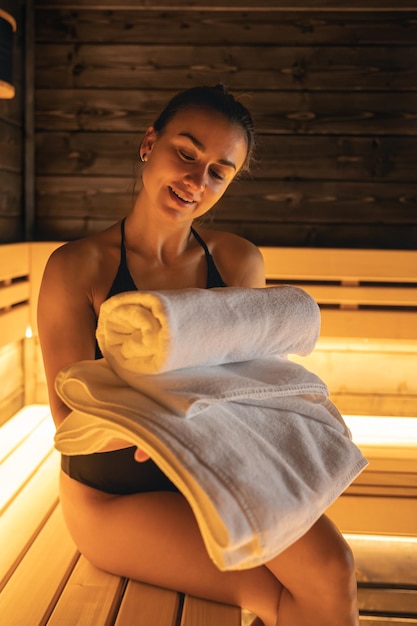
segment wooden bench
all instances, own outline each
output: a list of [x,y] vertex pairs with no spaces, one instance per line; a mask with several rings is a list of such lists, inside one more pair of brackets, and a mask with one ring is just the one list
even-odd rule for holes
[[265,261],[266,276],[268,284],[292,283],[301,287],[310,293],[320,306],[322,317],[321,338],[339,338],[417,342],[417,251],[337,249],[279,248],[260,248]]
[[[32,405],[24,408],[0,428],[0,613],[3,622],[9,626],[27,625],[70,626],[106,626],[111,623],[117,626],[150,626],[238,626],[249,623],[250,616],[237,608],[206,601],[171,591],[120,578],[98,570],[79,554],[66,529],[59,504],[57,480],[60,456],[53,447],[53,423],[47,405]],[[390,538],[371,537],[363,533],[345,535],[355,552],[362,626],[410,626],[417,623],[417,589],[411,585],[417,580],[417,539],[412,537]]]
[[307,290],[320,305],[322,320],[321,335],[315,351],[301,362],[324,379],[330,390],[332,398],[343,414],[417,416],[417,378],[414,373],[417,354],[417,251],[262,248],[268,284],[293,283]]
[[[65,527],[58,499],[57,480],[59,457],[53,446],[53,427],[39,370],[36,322],[37,295],[45,262],[52,250],[59,244],[49,242],[0,246],[0,348],[12,342],[23,343],[25,407],[2,426],[0,432],[0,616],[8,626],[32,624],[105,625],[112,623],[116,626],[150,624],[178,626],[237,626],[247,615],[238,608],[210,602],[112,576],[93,567],[78,553]],[[362,429],[371,420],[389,420],[387,415],[357,416],[350,417],[358,441],[372,464],[328,511],[346,535],[354,550],[357,562],[362,625],[389,626],[417,624],[417,542],[417,443],[415,435],[399,443],[379,440]],[[415,357],[415,299],[416,287],[412,280],[416,259],[415,253],[396,256],[399,265],[406,263],[412,272],[390,273],[394,257],[389,256],[388,280],[364,271],[359,251],[349,251],[349,264],[362,270],[355,287],[335,278],[338,272],[325,250],[324,256],[332,270],[330,285],[324,285],[325,268],[318,272],[320,252],[303,250],[304,261],[290,250],[263,249],[269,282],[294,282],[313,292],[323,309],[323,335],[319,342],[351,341],[350,332],[354,332],[354,342],[401,343]],[[362,308],[364,291],[376,287],[386,291],[383,302]],[[377,327],[370,340],[365,331],[369,326],[369,313],[382,312]],[[384,264],[385,252],[376,252],[367,258],[376,267]],[[405,422],[396,417],[397,432],[416,423],[409,414]],[[321,293],[332,299],[328,309]],[[344,253],[337,262],[342,265],[347,258]],[[391,298],[389,306],[385,304],[387,293]],[[351,271],[346,280],[353,280]],[[400,299],[395,301],[396,288]],[[313,278],[316,270],[320,280]]]
[[105,626],[110,623],[119,626],[148,626],[152,624],[160,626],[241,626],[241,612],[239,608],[211,602],[172,591],[120,578],[97,569],[79,554],[65,526],[58,498],[57,478],[59,465],[59,455],[53,447],[53,423],[47,405],[32,405],[23,409],[0,428],[0,542],[1,548],[0,571],[0,613],[2,623],[8,626],[20,625],[77,626]]

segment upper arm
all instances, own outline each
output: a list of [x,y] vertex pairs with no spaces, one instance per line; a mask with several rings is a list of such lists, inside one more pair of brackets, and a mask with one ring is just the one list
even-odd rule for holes
[[250,247],[246,252],[242,259],[242,263],[239,286],[255,288],[256,287],[265,287],[266,282],[265,279],[265,270],[263,257],[259,249],[250,243]]
[[91,291],[87,283],[80,256],[64,246],[53,253],[46,266],[42,280],[38,303],[38,328],[52,415],[58,426],[70,411],[57,396],[55,389],[55,377],[62,368],[77,361],[94,358],[96,318],[92,304]]

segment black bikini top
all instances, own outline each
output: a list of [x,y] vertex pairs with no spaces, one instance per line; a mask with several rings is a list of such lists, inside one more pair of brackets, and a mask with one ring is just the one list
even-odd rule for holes
[[[121,234],[120,257],[120,263],[115,278],[107,295],[106,300],[117,294],[129,291],[137,291],[138,289],[134,282],[127,265],[125,243],[125,217],[121,222]],[[205,253],[207,265],[207,276],[206,289],[219,288],[227,286],[223,280],[211,255],[205,242],[195,230],[191,227],[191,232],[197,241],[202,247]],[[96,359],[103,357],[96,341]]]
[[[106,298],[107,299],[114,295],[127,291],[135,291],[138,289],[134,282],[127,265],[125,243],[125,217],[121,223],[121,235],[120,258],[120,263],[115,278]],[[191,232],[197,241],[202,247],[205,253],[207,265],[207,277],[206,288],[212,288],[227,287],[219,272],[205,242],[195,230],[191,227]]]

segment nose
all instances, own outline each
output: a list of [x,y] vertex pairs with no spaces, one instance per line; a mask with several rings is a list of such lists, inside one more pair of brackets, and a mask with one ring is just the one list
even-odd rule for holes
[[201,167],[197,168],[197,167],[190,171],[187,172],[184,178],[186,184],[194,191],[200,191],[204,189],[207,183],[207,173],[205,168]]

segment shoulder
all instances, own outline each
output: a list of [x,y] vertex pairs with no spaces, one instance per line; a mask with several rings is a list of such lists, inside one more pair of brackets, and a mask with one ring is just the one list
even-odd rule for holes
[[258,247],[250,241],[233,233],[222,231],[203,229],[199,229],[208,246],[218,268],[227,285],[234,286],[261,287],[265,285],[264,264],[262,255]]
[[93,307],[97,312],[102,301],[105,297],[110,287],[118,266],[120,255],[120,235],[117,236],[117,229],[107,229],[106,231],[60,245],[51,255],[46,265],[41,285],[40,298],[49,302],[53,299],[59,301],[64,308],[69,302],[83,306]]
[[76,284],[84,280],[91,282],[97,276],[101,274],[107,258],[117,257],[118,249],[118,243],[116,239],[112,234],[112,229],[108,230],[79,239],[62,244],[51,254],[46,265],[45,274],[56,274],[70,281],[75,279]]

